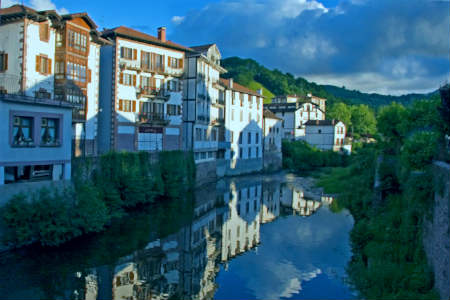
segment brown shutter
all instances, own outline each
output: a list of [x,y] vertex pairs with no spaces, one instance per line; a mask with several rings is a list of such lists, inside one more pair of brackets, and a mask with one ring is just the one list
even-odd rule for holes
[[48,59],[48,67],[47,71],[48,69],[48,74],[51,74],[52,72],[52,59]]
[[180,68],[183,68],[183,61],[184,61],[181,57],[180,62]]
[[165,55],[162,55],[162,70],[164,73],[165,69]]
[[133,75],[133,86],[136,86],[136,75]]
[[36,72],[40,72],[40,65],[41,59],[39,55],[37,55],[36,58]]
[[123,84],[123,78],[124,74],[121,72],[119,76],[119,83],[122,84]]
[[123,109],[123,100],[119,99],[119,111],[122,111]]
[[144,67],[143,63],[143,59],[144,51],[141,51],[140,59],[141,63],[140,62],[141,65],[142,70]]
[[135,112],[136,112],[136,101],[132,101],[132,111]]
[[91,69],[87,69],[87,80],[90,84],[91,80]]
[[133,49],[133,60],[137,60],[137,49]]
[[8,54],[4,54],[4,70],[6,71],[8,68]]
[[139,102],[139,112],[142,113],[143,112],[143,108],[144,104],[143,102]]

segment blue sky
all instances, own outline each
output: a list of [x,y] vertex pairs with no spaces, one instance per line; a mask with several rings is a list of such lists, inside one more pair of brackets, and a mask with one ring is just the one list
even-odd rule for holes
[[[217,0],[184,1],[180,0],[150,1],[86,0],[24,0],[25,4],[38,9],[56,9],[62,12],[88,12],[101,29],[124,25],[155,35],[157,27],[166,25],[169,39],[187,46],[216,42],[224,57],[235,56],[254,59],[270,68],[276,68],[319,83],[336,85],[368,92],[377,92],[385,94],[397,94],[433,91],[448,80],[450,71],[450,21],[448,0],[238,0],[231,1]],[[17,0],[2,0],[2,6],[8,6]]]

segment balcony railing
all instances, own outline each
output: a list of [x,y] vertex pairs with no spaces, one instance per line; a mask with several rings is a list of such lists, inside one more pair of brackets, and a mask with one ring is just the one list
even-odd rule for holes
[[142,87],[138,89],[138,94],[140,94],[142,96],[158,97],[165,98],[169,97],[170,95],[167,89],[152,87]]
[[137,114],[138,120],[141,123],[167,123],[169,120],[167,115],[163,113],[153,112],[142,112]]
[[[19,102],[31,104],[56,105],[56,106],[69,107],[73,108],[75,105],[63,99],[55,99],[49,91],[44,88],[49,86],[52,88],[54,87],[53,78],[49,79],[51,82],[36,81],[33,85],[24,92],[21,88],[21,77],[16,75],[4,74],[0,74],[0,99],[8,101]],[[28,79],[28,83],[30,82]]]

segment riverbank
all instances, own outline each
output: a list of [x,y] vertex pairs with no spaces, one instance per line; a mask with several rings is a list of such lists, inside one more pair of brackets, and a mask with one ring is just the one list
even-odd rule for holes
[[147,152],[133,153],[108,153],[98,158],[82,159],[73,162],[72,184],[61,188],[44,187],[32,193],[17,193],[1,210],[2,221],[4,225],[2,231],[4,248],[19,247],[35,243],[39,243],[44,246],[57,246],[80,236],[104,230],[113,220],[124,216],[131,210],[170,198],[182,201],[191,193],[195,186],[195,165],[192,153],[186,153],[179,151],[157,153],[160,159],[154,160]]

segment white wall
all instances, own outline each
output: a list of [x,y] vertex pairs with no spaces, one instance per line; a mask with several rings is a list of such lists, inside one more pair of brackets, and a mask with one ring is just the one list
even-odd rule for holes
[[23,37],[22,33],[23,29],[23,20],[15,23],[5,24],[0,26],[0,52],[4,52],[8,54],[8,68],[6,72],[0,72],[0,86],[3,85],[7,89],[9,93],[14,93],[20,91],[20,77],[22,73],[22,69],[21,64],[22,49],[23,43],[20,41]]

